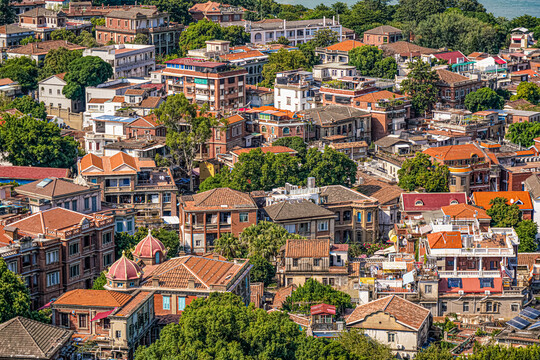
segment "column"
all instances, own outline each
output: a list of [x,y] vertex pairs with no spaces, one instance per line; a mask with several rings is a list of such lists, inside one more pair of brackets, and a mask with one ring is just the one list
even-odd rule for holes
[[454,256],[454,276],[457,276],[457,256]]
[[481,277],[483,274],[482,257],[480,257],[479,260],[479,271]]

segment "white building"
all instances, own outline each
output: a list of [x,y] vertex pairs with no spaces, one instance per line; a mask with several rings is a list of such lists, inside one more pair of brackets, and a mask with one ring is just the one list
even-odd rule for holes
[[57,11],[61,10],[69,6],[70,0],[45,0],[45,8],[50,10]]
[[[523,184],[524,185],[524,189],[530,193],[533,204],[533,221],[537,224],[539,232],[540,233],[540,178],[535,174],[531,173],[531,176],[526,179]],[[537,233],[537,240],[540,236],[540,234]]]
[[477,70],[486,72],[495,72],[507,69],[507,61],[503,59],[498,56],[490,56],[490,57],[480,60],[476,61],[475,68]]
[[66,109],[71,112],[80,112],[84,110],[82,101],[78,100],[72,100],[65,97],[62,92],[63,88],[67,83],[64,79],[65,73],[64,73],[51,76],[39,82],[38,85],[39,89],[38,94],[39,101],[44,103],[47,106],[58,109]]
[[[338,40],[342,42],[343,32],[342,27],[335,18],[331,19],[322,18],[324,19],[301,20],[295,21],[285,21],[264,20],[257,22],[246,22],[246,31],[251,34],[251,43],[256,44],[265,44],[269,42],[275,41],[281,37],[287,38],[293,46],[307,42],[313,39],[317,30],[330,29],[334,31],[338,34]],[[231,25],[238,25],[238,23],[231,23]]]
[[352,65],[348,65],[340,62],[334,62],[330,63],[327,63],[315,65],[313,68],[313,76],[314,80],[322,82],[325,81],[338,80],[344,77],[354,77],[358,75],[356,67]]
[[274,104],[277,108],[294,112],[310,109],[312,106],[310,102],[313,97],[313,77],[311,72],[299,70],[291,70],[277,73],[276,76],[274,91]]
[[134,121],[134,118],[114,116],[112,115],[103,115],[91,118],[90,121],[92,127],[92,131],[85,132],[85,150],[87,153],[91,153],[98,156],[103,156],[104,152],[105,146],[119,140],[127,138],[125,130],[125,126]]
[[112,66],[114,75],[113,76],[114,79],[130,77],[149,77],[151,72],[155,70],[155,45],[118,44],[94,48],[85,49],[82,56],[96,56],[107,62]]

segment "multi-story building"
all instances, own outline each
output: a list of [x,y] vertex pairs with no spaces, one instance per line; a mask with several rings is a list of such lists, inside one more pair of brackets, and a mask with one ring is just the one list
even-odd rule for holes
[[246,22],[246,31],[251,34],[251,43],[256,44],[264,44],[275,41],[281,37],[287,38],[291,45],[295,46],[312,40],[318,30],[329,29],[336,32],[339,41],[341,41],[343,36],[343,28],[336,19],[328,19],[324,18],[320,19],[289,21],[285,20],[281,21],[277,21],[269,19],[256,22]]
[[242,21],[243,16],[245,9],[241,7],[227,4],[223,4],[211,1],[207,1],[206,3],[200,3],[196,4],[189,9],[189,12],[194,20],[197,21],[204,19],[214,22],[218,23],[227,22],[238,22]]
[[310,128],[310,138],[321,141],[325,144],[348,142],[364,141],[371,144],[371,129],[372,123],[371,116],[368,112],[347,106],[329,105],[327,106],[306,110],[301,113],[305,122],[309,124]]
[[268,61],[269,55],[264,53],[257,49],[253,49],[245,46],[231,47],[231,53],[220,55],[219,57],[222,61],[226,61],[232,64],[243,68],[247,70],[246,79],[246,83],[249,85],[255,85],[263,81],[262,73],[263,67]]
[[391,43],[397,42],[402,40],[402,30],[388,25],[384,25],[369,30],[364,32],[363,37],[363,44],[378,46]]
[[170,22],[168,13],[158,11],[156,8],[144,7],[134,7],[114,10],[105,15],[105,26],[96,26],[96,38],[98,43],[105,44],[112,40],[117,44],[123,44],[133,42],[135,38],[138,34],[142,34],[148,37],[149,44],[154,45],[156,53],[161,54],[167,54],[172,53],[177,46],[180,32],[182,31],[183,25]]
[[87,290],[80,289],[66,292],[52,303],[54,325],[71,330],[77,334],[83,344],[87,342],[97,344],[100,356],[117,359],[132,359],[136,348],[141,345],[150,345],[157,335],[152,332],[157,322],[154,309],[154,294],[150,291],[140,291],[130,294],[107,290]]
[[14,10],[16,15],[20,15],[21,14],[29,11],[35,8],[45,8],[45,1],[43,0],[23,0],[19,2],[14,1],[10,3],[10,5]]
[[[76,289],[91,288],[94,279],[98,277],[104,269],[111,265],[114,259],[114,217],[97,214],[87,215],[63,208],[55,207],[24,218],[11,217],[3,229],[3,236],[7,243],[1,249],[2,255],[11,270],[21,275],[25,280],[30,292],[33,306],[37,308],[58,297],[64,292]],[[90,206],[93,202],[94,198],[88,198]]]
[[274,86],[274,103],[277,108],[294,112],[310,109],[312,106],[310,102],[313,98],[315,88],[313,80],[313,76],[311,72],[305,71],[301,70],[292,70],[277,73]]
[[329,145],[329,147],[342,153],[352,160],[357,161],[363,161],[367,158],[368,154],[368,150],[369,146],[367,142],[363,141],[355,141],[357,142],[339,143],[333,143]]
[[443,207],[452,205],[465,204],[467,203],[467,194],[463,192],[451,192],[447,193],[402,193],[400,199],[400,203],[401,219],[413,219],[420,216],[424,213],[427,212],[439,210]]
[[225,233],[230,233],[237,236],[247,227],[257,223],[257,205],[251,195],[227,188],[218,188],[197,194],[180,196],[179,201],[180,237],[185,252],[203,254],[213,249],[215,240]]
[[15,188],[16,193],[27,198],[28,204],[32,213],[35,213],[56,207],[61,207],[85,214],[101,211],[100,189],[93,186],[84,186],[76,184],[70,181],[57,178],[47,178],[22,185]]
[[465,192],[468,194],[478,191],[497,191],[499,188],[499,167],[491,159],[476,143],[471,144],[467,144],[428,148],[423,152],[431,157],[432,161],[448,166],[450,171],[449,188],[450,192]]
[[509,45],[510,50],[515,50],[524,49],[528,48],[532,46],[534,42],[534,33],[526,28],[521,27],[513,29],[510,36],[511,38],[510,47]]
[[83,52],[83,56],[96,56],[100,58],[111,65],[113,69],[113,79],[133,77],[149,77],[151,72],[155,70],[155,45],[121,44],[116,45],[111,45],[95,48],[91,48],[87,49]]
[[33,9],[19,15],[19,26],[31,29],[35,32],[35,37],[44,41],[50,40],[51,33],[55,30],[60,29],[65,29],[70,31],[79,36],[82,31],[91,31],[92,25],[90,21],[74,20],[67,22],[66,14],[60,10],[59,12],[39,7]]
[[372,120],[372,139],[376,141],[389,134],[399,134],[405,129],[407,121],[411,116],[411,104],[407,97],[384,90],[366,94],[353,99],[354,102],[352,106],[370,113]]
[[527,219],[532,220],[534,210],[530,195],[528,191],[491,191],[487,192],[476,192],[472,194],[471,202],[475,205],[483,208],[488,211],[492,206],[491,202],[496,198],[505,198],[508,205],[516,204],[520,209],[523,219]]
[[[528,191],[530,195],[533,206],[533,221],[537,224],[540,230],[540,179],[538,174],[534,174],[525,180],[524,185],[524,190]],[[537,234],[536,238],[540,237]]]
[[245,138],[248,134],[246,128],[246,119],[239,115],[234,115],[224,119],[225,125],[218,127],[212,128],[212,135],[208,141],[204,144],[202,152],[200,152],[199,157],[204,160],[217,158],[221,154],[226,154],[235,147],[244,147],[245,143]]
[[93,154],[87,154],[78,163],[79,181],[89,184],[97,184],[101,189],[101,199],[114,207],[121,207],[133,208],[137,210],[136,225],[149,225],[161,223],[161,216],[176,216],[177,212],[176,201],[176,193],[178,189],[174,181],[170,168],[157,168],[154,160],[135,158],[122,152],[120,152],[112,156],[105,156],[99,157]]
[[335,80],[339,80],[344,77],[353,77],[357,76],[357,68],[353,65],[349,65],[345,63],[337,62],[332,63],[326,63],[314,65],[312,70],[313,74],[313,79],[319,82],[323,82]]
[[440,79],[437,84],[438,92],[438,101],[445,107],[463,109],[466,95],[483,87],[483,80],[471,78],[443,69],[438,69],[436,72]]
[[346,76],[336,80],[327,82],[322,84],[319,91],[322,105],[331,105],[329,104],[352,106],[354,105],[354,99],[359,96],[379,90],[376,86],[376,80],[372,79],[368,79],[361,77],[350,77]]
[[63,89],[68,83],[64,80],[66,73],[62,73],[54,75],[42,80],[38,82],[39,92],[38,90],[39,101],[44,103],[49,108],[60,110],[61,109],[66,109],[70,112],[76,113],[84,111],[84,106],[83,101],[76,99],[75,100],[69,99],[63,94]]
[[244,69],[239,69],[223,62],[202,61],[186,58],[179,58],[166,62],[166,67],[161,75],[165,78],[168,94],[182,93],[194,103],[201,105],[207,103],[210,107],[210,111],[221,112],[228,112],[245,106],[245,83],[247,71]]
[[323,64],[328,63],[338,63],[349,64],[349,51],[355,48],[360,47],[366,45],[360,41],[352,40],[346,40],[323,48],[319,47],[315,49],[315,54],[319,56]]
[[73,44],[67,41],[63,40],[52,40],[46,41],[36,42],[10,49],[6,51],[7,58],[28,57],[35,61],[39,66],[43,62],[46,56],[51,50],[56,49],[63,47],[69,50],[82,50],[86,48],[79,45]]
[[0,48],[5,48],[19,45],[21,40],[28,37],[34,37],[34,31],[30,29],[21,27],[16,24],[9,24],[0,26]]
[[261,134],[264,140],[271,143],[279,138],[293,136],[300,137],[304,139],[308,136],[307,123],[303,121],[302,116],[293,112],[276,108],[272,106],[262,106],[262,107],[251,109],[246,112],[246,116],[254,123],[256,131]]

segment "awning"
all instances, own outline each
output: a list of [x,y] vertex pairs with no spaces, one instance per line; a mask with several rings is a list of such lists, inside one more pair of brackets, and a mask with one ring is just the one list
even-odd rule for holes
[[38,310],[42,310],[50,307],[53,302],[53,300],[50,301],[38,309]]
[[106,318],[111,314],[113,313],[115,309],[112,310],[104,312],[100,312],[96,314],[96,316],[90,321],[97,321]]
[[452,64],[451,67],[454,68],[461,66],[473,64],[477,63],[473,61],[469,61],[469,62],[458,63],[456,64]]
[[179,222],[179,217],[177,216],[163,216],[162,218],[165,223],[171,225],[177,225],[181,222]]

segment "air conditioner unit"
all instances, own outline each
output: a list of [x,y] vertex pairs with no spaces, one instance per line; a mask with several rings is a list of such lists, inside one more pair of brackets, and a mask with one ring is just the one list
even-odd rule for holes
[[488,296],[490,295],[490,290],[485,290],[485,295]]
[[464,295],[464,291],[463,290],[459,290],[458,293],[461,297],[462,296]]

